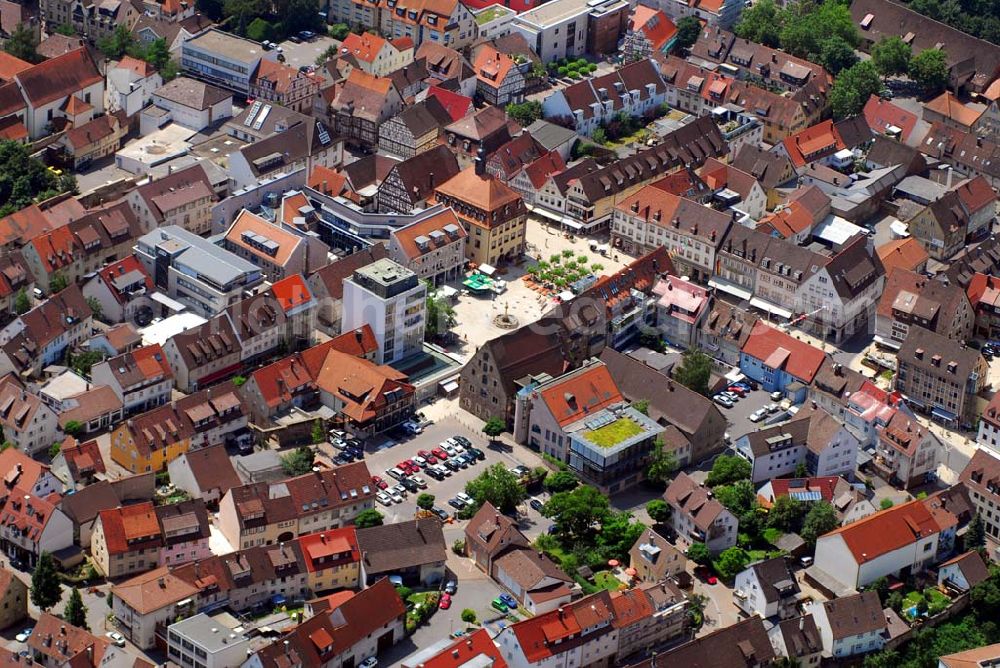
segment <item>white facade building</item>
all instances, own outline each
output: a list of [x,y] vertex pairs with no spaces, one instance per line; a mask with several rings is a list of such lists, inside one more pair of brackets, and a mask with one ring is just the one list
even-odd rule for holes
[[343,281],[342,333],[350,332],[367,324],[371,326],[379,346],[377,364],[390,364],[421,351],[426,327],[426,289],[414,272],[388,259],[383,259],[356,270],[353,275]]

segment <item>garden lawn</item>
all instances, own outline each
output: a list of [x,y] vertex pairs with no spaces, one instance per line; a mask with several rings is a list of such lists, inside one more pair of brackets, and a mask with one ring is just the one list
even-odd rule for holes
[[619,591],[623,584],[609,571],[600,571],[594,574],[594,581],[598,587],[612,592]]
[[492,7],[475,16],[477,25],[483,25],[507,13],[495,7]]
[[909,612],[922,601],[926,601],[928,608],[927,615],[932,616],[941,612],[947,608],[951,602],[949,598],[936,589],[932,588],[927,588],[923,592],[915,591],[911,591],[905,596],[903,606],[904,615],[911,620],[916,618],[917,614]]
[[631,419],[626,417],[622,417],[609,424],[587,432],[583,433],[583,437],[600,447],[609,448],[643,432],[643,427]]

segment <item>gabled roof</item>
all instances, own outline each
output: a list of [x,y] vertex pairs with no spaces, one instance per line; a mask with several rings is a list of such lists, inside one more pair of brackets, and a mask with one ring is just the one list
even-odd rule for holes
[[141,615],[149,614],[175,604],[185,599],[197,596],[201,589],[174,575],[166,565],[130,579],[112,587],[112,594]]
[[929,256],[921,243],[914,237],[905,237],[905,238],[889,241],[875,249],[887,275],[891,276],[894,270],[916,271],[920,267],[925,265],[928,260]]
[[623,398],[616,385],[607,366],[601,362],[568,373],[545,385],[539,392],[541,398],[560,427],[565,427],[572,423],[598,412],[608,406],[622,402]]
[[[436,193],[456,199],[489,214],[501,210],[507,206],[523,206],[521,195],[498,179],[488,174],[480,175],[476,173],[475,165],[471,165],[436,187]],[[490,227],[489,222],[494,219],[491,214],[483,226]]]
[[[392,231],[391,236],[395,238],[401,250],[412,261],[445,245],[457,242],[465,243],[468,233],[460,223],[452,208],[447,208],[436,214]],[[434,231],[441,234],[431,235]]]
[[630,668],[654,668],[665,665],[689,668],[711,668],[745,666],[771,665],[776,658],[776,653],[770,642],[763,620],[757,615],[746,620],[724,627],[659,654],[655,659],[648,659],[634,665]]
[[7,532],[23,541],[33,545],[37,548],[40,544],[46,527],[53,514],[58,511],[57,505],[61,498],[61,494],[55,493],[43,498],[32,495],[29,491],[15,486],[10,492],[7,502],[0,513],[0,525]]
[[[427,89],[427,98],[435,98],[440,102],[448,114],[452,121],[457,121],[468,115],[474,108],[472,99],[455,92],[433,85]],[[424,46],[431,43],[425,42]]]
[[782,369],[791,375],[806,382],[811,382],[823,361],[825,353],[819,349],[763,322],[757,322],[742,349],[743,353],[760,360],[773,369]]
[[641,31],[654,50],[659,51],[665,48],[677,34],[677,27],[666,15],[663,11],[640,4],[634,8],[629,24],[629,31]]
[[940,564],[938,568],[939,570],[949,566],[956,566],[965,578],[970,588],[988,579],[990,575],[989,571],[980,554],[974,550],[970,550],[951,559]]
[[750,143],[743,143],[733,162],[733,166],[754,176],[766,190],[771,190],[785,183],[795,177],[795,173],[788,158],[772,151],[767,151]]
[[[821,603],[825,610],[834,641],[881,631],[885,629],[886,623],[877,593],[873,591],[866,591],[852,596],[841,597]],[[870,520],[880,514],[869,517],[848,526],[853,526]]]
[[106,466],[100,451],[97,441],[93,440],[82,443],[78,443],[69,436],[60,449],[60,453],[64,458],[73,480],[78,480],[84,475],[106,472]]
[[929,511],[918,499],[886,509],[823,535],[819,539],[824,540],[837,536],[841,537],[857,564],[863,564],[896,550],[911,545],[940,531],[940,528]]
[[918,120],[916,115],[873,93],[863,109],[863,115],[873,133],[886,134],[889,127],[898,128],[901,132],[899,138],[901,142],[907,142]]
[[417,202],[428,198],[440,186],[459,173],[459,165],[455,156],[445,145],[438,145],[431,149],[418,154],[393,166],[392,170],[400,180],[403,190],[410,198],[411,202]]
[[377,574],[391,574],[400,570],[445,562],[447,558],[447,551],[441,523],[437,518],[423,518],[356,530],[358,546],[361,551],[365,573],[370,577]]
[[241,418],[245,413],[242,397],[230,380],[226,382],[201,390],[133,417],[125,423],[136,449],[141,455],[148,457],[152,452],[193,437],[209,426],[221,427]]
[[103,82],[103,78],[85,48],[81,48],[42,62],[17,74],[16,78],[27,99],[37,108],[61,98],[70,96],[90,86]]
[[71,665],[70,660],[84,652],[88,657],[89,665],[97,666],[102,665],[101,660],[110,645],[107,639],[95,636],[91,632],[68,623],[64,620],[47,612],[43,612],[26,644],[33,652],[33,656],[42,655],[44,662],[50,665]]
[[478,547],[484,551],[487,557],[492,559],[511,546],[531,547],[530,541],[519,529],[515,520],[499,512],[497,508],[487,501],[480,508],[467,525],[465,529],[466,540],[470,543],[470,549],[474,550]]
[[182,76],[176,78],[165,84],[154,92],[154,96],[159,97],[190,108],[201,111],[206,110],[219,103],[231,98],[231,93],[215,86],[187,77]]
[[305,242],[303,238],[269,222],[244,208],[239,214],[225,234],[226,242],[234,246],[266,263],[285,267],[289,261]]
[[6,82],[14,79],[15,75],[32,67],[32,64],[22,60],[4,51],[0,53],[0,81]]
[[163,539],[154,506],[150,501],[102,511],[99,514],[99,520],[103,528],[108,554],[115,556],[159,546]]
[[340,53],[343,55],[351,55],[359,61],[367,63],[373,63],[378,55],[388,42],[380,36],[366,32],[359,34],[353,32],[348,34],[342,43]]
[[473,67],[479,82],[492,88],[499,90],[506,81],[511,72],[517,69],[517,65],[512,55],[503,53],[488,45],[483,45],[479,50],[473,63]]
[[435,644],[420,651],[414,656],[409,657],[404,664],[409,667],[418,666],[425,668],[462,668],[473,665],[488,665],[492,668],[508,668],[499,647],[493,641],[487,629],[481,628],[470,634],[453,640],[449,639],[436,642]]
[[233,487],[243,484],[236,472],[223,444],[217,444],[186,452],[182,457],[186,462],[199,489],[203,492],[219,490],[220,496],[224,495]]
[[433,131],[439,131],[453,120],[437,96],[430,96],[421,101],[404,108],[395,118],[399,120],[416,139]]
[[664,500],[669,504],[676,507],[674,512],[681,512],[700,530],[707,531],[718,517],[723,513],[729,512],[718,500],[713,497],[708,489],[683,472],[679,472],[663,494]]

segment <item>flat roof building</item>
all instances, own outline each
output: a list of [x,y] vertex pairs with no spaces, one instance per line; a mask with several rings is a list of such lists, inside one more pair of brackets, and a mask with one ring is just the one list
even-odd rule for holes
[[250,80],[257,69],[265,51],[260,43],[212,28],[184,42],[181,47],[181,65],[183,70],[191,76],[241,94],[246,95],[250,93]]

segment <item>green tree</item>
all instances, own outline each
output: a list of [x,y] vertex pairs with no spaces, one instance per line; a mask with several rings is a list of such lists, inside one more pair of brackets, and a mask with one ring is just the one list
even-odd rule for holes
[[893,500],[889,498],[883,498],[880,502],[880,510],[886,510],[892,508],[894,504]]
[[98,40],[97,47],[106,57],[113,59],[118,59],[125,55],[132,49],[135,42],[135,39],[128,27],[123,24],[119,24],[111,34]]
[[941,92],[946,86],[948,82],[948,69],[945,52],[940,49],[927,49],[911,58],[909,68],[909,75],[923,90],[926,95],[931,95]]
[[35,202],[59,194],[62,180],[58,178],[39,160],[31,156],[27,147],[19,142],[7,140],[0,140],[0,216],[6,216]]
[[268,4],[262,0],[224,0],[223,5],[223,15],[230,19],[230,24],[237,33],[245,35],[249,25],[255,18],[263,16],[268,8]]
[[671,451],[666,449],[662,438],[658,437],[654,444],[654,448],[651,459],[646,471],[646,479],[652,482],[665,485],[672,477],[678,466],[676,455]]
[[61,442],[55,442],[49,447],[48,452],[49,459],[52,460],[57,457],[61,450]]
[[454,308],[445,298],[438,296],[428,283],[426,303],[426,318],[425,339],[430,341],[449,332],[458,323]]
[[541,118],[542,114],[541,104],[539,101],[530,100],[520,103],[511,103],[506,106],[506,114],[522,126],[527,126]]
[[592,132],[591,137],[592,141],[599,145],[604,145],[607,141],[607,134],[604,128],[599,127]]
[[329,35],[334,39],[340,41],[344,40],[350,33],[350,29],[348,25],[343,23],[337,23],[330,25],[328,31]]
[[506,423],[499,417],[494,416],[488,419],[482,428],[483,433],[487,435],[491,442],[496,440],[506,429]]
[[649,400],[645,399],[641,399],[633,402],[631,406],[644,415],[648,416]]
[[476,612],[472,609],[467,608],[462,610],[461,615],[461,620],[468,624],[475,624],[477,619]]
[[713,492],[716,499],[731,512],[738,517],[755,508],[756,500],[756,494],[752,481],[743,479],[736,481],[728,485],[721,485],[714,487]]
[[791,496],[786,495],[778,498],[773,505],[768,514],[768,525],[787,533],[797,533],[800,529],[806,510],[802,502]]
[[418,495],[416,502],[417,507],[426,510],[433,508],[435,501],[435,495],[425,492]]
[[569,491],[575,488],[579,485],[579,480],[571,471],[561,470],[553,473],[546,477],[543,486],[550,494],[554,494]]
[[23,286],[16,295],[14,305],[14,310],[15,314],[20,315],[27,312],[31,307],[31,303],[26,290]]
[[826,501],[819,501],[812,504],[804,519],[801,536],[809,546],[814,546],[818,537],[833,530],[839,526],[839,521],[834,507]]
[[711,358],[698,349],[691,348],[683,353],[681,361],[673,373],[673,379],[690,389],[707,397],[710,393],[709,384],[712,367],[712,362]]
[[274,27],[270,22],[260,17],[256,17],[247,25],[246,32],[246,36],[250,39],[259,42],[268,41],[274,38]]
[[526,493],[517,476],[506,468],[503,464],[498,463],[487,468],[474,479],[468,482],[465,489],[466,493],[474,499],[479,507],[487,501],[504,513],[514,512],[519,504],[524,500]]
[[41,59],[36,50],[38,44],[33,31],[29,28],[27,24],[19,24],[7,40],[3,47],[7,53],[26,62],[33,63],[38,63]]
[[354,520],[355,527],[359,529],[375,527],[376,526],[383,526],[384,514],[373,508],[363,510],[357,514]]
[[146,47],[143,55],[143,59],[155,68],[162,73],[163,70],[171,60],[171,55],[166,40],[162,38],[158,38],[152,42]]
[[735,26],[734,31],[740,37],[755,42],[761,43],[771,47],[779,47],[781,26],[781,11],[773,0],[759,0],[750,7],[743,10],[740,20]]
[[687,558],[700,565],[707,565],[711,560],[711,552],[704,542],[694,542],[689,547],[686,553]]
[[32,575],[30,590],[30,598],[32,603],[43,611],[47,611],[58,603],[62,597],[62,592],[52,555],[43,551],[39,557]]
[[699,20],[694,16],[685,16],[676,23],[677,31],[675,42],[675,48],[680,49],[689,49],[697,40],[701,32],[701,25]]
[[103,308],[100,302],[94,297],[87,297],[86,301],[89,307],[94,318],[99,319],[103,316]]
[[834,117],[840,119],[856,115],[860,113],[868,99],[874,94],[878,94],[882,88],[882,82],[878,72],[871,61],[861,61],[841,72],[831,88],[829,97]]
[[750,556],[746,551],[738,547],[730,547],[722,552],[715,561],[715,568],[721,577],[726,580],[732,580],[740,572],[746,568],[750,561]]
[[973,517],[963,538],[963,545],[965,550],[983,550],[986,546],[986,539],[984,523],[980,514],[976,512]]
[[883,35],[881,39],[871,47],[871,59],[876,69],[882,76],[887,78],[893,76],[907,74],[912,53],[911,46],[898,36],[889,36]]
[[554,519],[556,535],[564,546],[593,544],[596,527],[608,519],[610,512],[608,498],[593,486],[583,485],[573,490],[552,495],[545,506],[545,515]]
[[835,36],[851,46],[856,46],[861,41],[852,19],[847,5],[836,2],[800,2],[787,6],[781,13],[780,43],[782,49],[798,57],[813,59],[822,52],[822,42]]
[[867,590],[874,591],[879,597],[880,602],[884,605],[889,593],[889,580],[883,576],[878,578],[877,578],[866,587]]
[[833,36],[824,40],[821,44],[819,58],[821,64],[832,74],[836,75],[858,62],[858,58],[852,46],[842,38],[838,36]]
[[312,444],[318,444],[324,442],[326,439],[326,434],[324,428],[323,420],[319,418],[314,420],[311,432]]
[[794,473],[794,477],[799,478],[805,478],[809,476],[808,468],[806,463],[804,460],[799,462],[796,466]]
[[232,378],[232,383],[237,387],[241,387],[247,382],[247,378],[241,375],[237,375]]
[[87,350],[75,355],[73,355],[67,352],[67,360],[68,364],[81,375],[89,376],[93,365],[100,362],[104,359],[104,354],[98,350]]
[[54,33],[62,35],[71,37],[76,36],[76,31],[72,25],[66,23],[62,23],[55,28]]
[[611,512],[601,523],[601,530],[597,534],[597,540],[604,560],[615,559],[623,561],[628,559],[629,551],[645,530],[645,525],[634,520],[631,513],[624,511],[620,512]]
[[280,459],[283,471],[287,475],[291,477],[302,475],[311,471],[314,461],[314,457],[312,449],[307,446],[302,446],[291,452],[282,456]]
[[51,293],[58,293],[68,287],[68,279],[62,272],[56,271],[51,276],[49,282],[49,288]]
[[63,613],[63,618],[70,624],[76,627],[89,630],[89,625],[87,621],[87,608],[83,603],[78,587],[73,587]]
[[276,5],[276,15],[282,17],[282,29],[285,34],[292,34],[306,29],[316,31],[325,26],[325,19],[320,16],[315,0],[274,0]]
[[730,455],[721,455],[716,458],[710,471],[706,479],[705,484],[710,487],[732,483],[741,480],[748,480],[751,475],[751,464],[741,457]]
[[664,524],[668,522],[671,516],[672,511],[670,506],[662,499],[653,499],[646,504],[646,512],[655,523],[660,524]]

